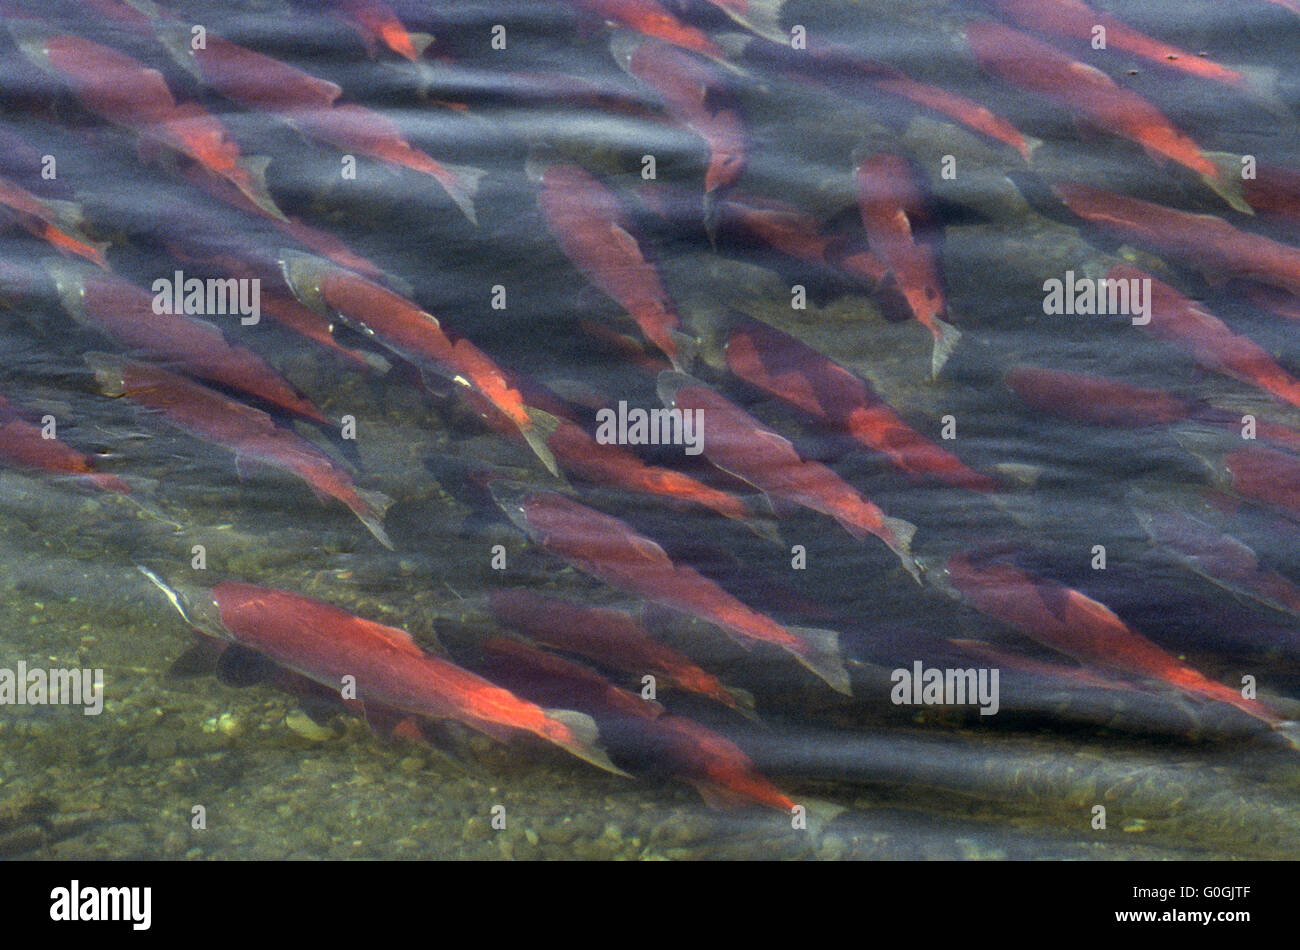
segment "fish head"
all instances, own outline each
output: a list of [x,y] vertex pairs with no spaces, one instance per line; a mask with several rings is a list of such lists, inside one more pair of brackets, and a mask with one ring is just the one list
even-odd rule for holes
[[295,297],[303,304],[322,316],[331,317],[330,309],[324,298],[322,284],[326,275],[332,270],[341,269],[336,265],[323,258],[290,249],[281,249],[278,253],[277,258],[283,277]]
[[220,619],[220,611],[209,590],[185,583],[165,581],[159,574],[142,565],[136,565],[138,571],[161,592],[189,625],[203,634],[225,640],[234,639]]

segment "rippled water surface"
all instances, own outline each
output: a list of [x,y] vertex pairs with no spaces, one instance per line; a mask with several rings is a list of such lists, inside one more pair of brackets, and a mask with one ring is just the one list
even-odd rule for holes
[[[389,495],[387,550],[339,500],[317,498],[302,480],[181,430],[130,398],[108,399],[84,361],[87,353],[150,355],[68,314],[94,264],[32,233],[30,216],[7,210],[0,238],[0,394],[33,426],[52,416],[58,438],[131,488],[124,494],[5,459],[0,471],[0,666],[102,668],[103,714],[44,704],[0,707],[0,855],[87,858],[1300,858],[1300,758],[1281,724],[1300,717],[1300,599],[1271,607],[1243,588],[1241,563],[1218,549],[1180,558],[1149,536],[1143,517],[1181,512],[1244,546],[1283,583],[1300,581],[1296,469],[1270,461],[1253,496],[1223,468],[1234,450],[1289,451],[1210,418],[1169,420],[1149,394],[1103,426],[1078,418],[1113,399],[1055,392],[1037,406],[1016,397],[1006,374],[1026,365],[1110,378],[1300,431],[1300,406],[1213,367],[1206,356],[1118,316],[1044,314],[1044,282],[1125,262],[1172,286],[1300,375],[1294,318],[1300,303],[1300,193],[1241,213],[1180,164],[1152,154],[1080,109],[1090,77],[1070,105],[1030,92],[978,63],[965,36],[972,22],[1013,23],[995,2],[788,2],[779,24],[987,108],[1036,143],[1032,157],[833,63],[763,58],[758,39],[703,0],[671,7],[715,42],[725,63],[694,57],[711,84],[705,107],[743,122],[746,166],[738,179],[703,201],[709,149],[650,85],[619,68],[609,24],[578,1],[390,3],[408,30],[437,37],[417,63],[364,40],[341,3],[171,2],[152,21],[120,2],[5,3],[0,49],[0,177],[52,204],[58,221],[106,251],[113,276],[147,291],[158,278],[232,276],[231,261],[263,274],[262,293],[296,303],[274,263],[282,249],[315,252],[141,123],[116,121],[32,49],[71,35],[157,69],[173,97],[219,119],[242,157],[266,156],[268,197],[288,216],[344,244],[391,288],[561,406],[591,435],[598,408],[655,406],[663,355],[556,236],[538,201],[540,168],[577,165],[606,190],[682,316],[683,367],[893,517],[913,523],[920,584],[876,537],[856,538],[825,514],[765,499],[752,484],[672,445],[631,450],[742,500],[753,525],[694,504],[595,480],[570,458],[556,480],[508,423],[486,421],[459,371],[436,373],[338,320],[331,350],[272,317],[206,314],[230,343],[249,348],[322,410],[326,424],[275,417],[349,471],[357,486]],[[499,743],[457,721],[428,723],[419,741],[389,735],[375,704],[367,717],[270,676],[193,667],[194,633],[137,565],[186,590],[235,580],[310,596],[411,634],[424,649],[550,706],[592,711],[621,776],[603,772],[528,734]],[[1092,6],[1177,47],[1244,71],[1240,89],[1042,32],[1036,35],[1150,102],[1205,153],[1254,157],[1261,168],[1300,170],[1300,15],[1265,1],[1097,0]],[[742,697],[737,709],[659,682],[663,716],[686,718],[732,741],[773,788],[808,812],[806,828],[782,806],[706,803],[679,758],[569,682],[495,660],[487,640],[522,635],[490,612],[488,595],[518,589],[625,612]],[[534,492],[558,490],[652,539],[672,558],[784,627],[835,630],[853,696],[836,691],[782,649],[743,645],[707,621],[598,579],[519,530],[488,489],[506,481]],[[911,217],[915,240],[932,249],[958,344],[933,378],[933,338],[892,288],[783,254],[726,215],[738,202],[785,201],[845,249],[869,250],[855,189],[854,162],[882,152],[903,158],[924,204]],[[309,136],[281,110],[235,102],[188,70],[158,37],[203,28],[340,86],[340,99],[389,119],[409,145],[476,184],[473,224],[433,176]],[[798,404],[797,377],[767,392],[728,367],[725,333],[739,312],[864,379],[905,424],[995,484],[989,492],[911,475]],[[1072,215],[1052,188],[1073,181],[1214,218],[1281,243],[1294,288],[1130,239]],[[1194,670],[1232,697],[1248,676],[1272,721],[1152,674],[1121,639],[1099,640],[1061,601],[1069,589],[1110,610],[1174,669]],[[997,668],[998,710],[891,702],[893,670]],[[976,604],[947,568],[962,555],[1039,579],[1029,593],[1008,585]],[[640,698],[645,681],[633,665],[551,650]],[[1007,616],[1027,598],[1061,619],[1057,642]],[[726,436],[706,410],[705,440]],[[122,80],[129,103],[146,85]]]

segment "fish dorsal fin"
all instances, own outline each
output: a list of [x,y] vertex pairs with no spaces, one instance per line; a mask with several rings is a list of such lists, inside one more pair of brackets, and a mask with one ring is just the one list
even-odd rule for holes
[[646,559],[658,563],[672,565],[671,559],[662,547],[652,540],[642,535],[637,534],[632,537],[632,543],[640,555]]
[[407,631],[385,625],[363,618],[355,618],[354,623],[367,633],[384,641],[393,647],[407,654],[425,657],[427,654]]

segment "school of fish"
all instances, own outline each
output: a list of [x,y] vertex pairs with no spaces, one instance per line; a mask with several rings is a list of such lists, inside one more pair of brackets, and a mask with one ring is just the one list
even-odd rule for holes
[[[316,63],[310,49],[258,48],[235,11],[196,20],[184,2],[2,0],[0,139],[0,306],[78,348],[77,409],[51,408],[31,372],[0,373],[0,464],[187,536],[172,482],[136,456],[131,439],[104,448],[82,406],[244,477],[277,478],[295,524],[345,534],[358,559],[419,550],[431,487],[384,471],[366,441],[384,422],[356,392],[430,408],[446,425],[424,463],[425,480],[492,528],[493,545],[468,535],[458,556],[491,581],[431,576],[418,582],[454,592],[437,615],[449,642],[413,635],[425,618],[378,613],[304,569],[300,585],[253,576],[204,577],[147,546],[130,553],[151,610],[175,610],[198,639],[190,662],[234,685],[263,683],[413,742],[447,742],[431,725],[453,722],[532,756],[548,744],[625,782],[663,773],[694,786],[711,806],[791,811],[837,795],[763,752],[759,728],[833,715],[839,729],[886,730],[897,701],[879,674],[914,664],[1002,669],[1003,710],[1101,728],[1105,714],[1060,712],[1049,694],[1163,710],[1150,732],[1190,742],[1236,737],[1268,752],[1300,750],[1299,640],[1266,630],[1236,654],[1183,645],[1111,580],[1130,551],[1211,585],[1252,623],[1260,610],[1294,633],[1299,617],[1300,447],[1300,168],[1287,166],[1300,138],[1281,80],[1130,23],[1101,0],[956,0],[943,6],[949,45],[990,93],[978,99],[911,63],[883,63],[774,0],[534,0],[553,40],[590,50],[603,69],[581,76],[512,56],[514,20],[459,16],[452,1],[320,0],[315,28],[354,54],[346,69]],[[1009,428],[1045,419],[1081,452],[1096,432],[1166,447],[1181,480],[1102,456],[1127,485],[1101,506],[1094,549],[1068,550],[1040,529],[1051,477],[1008,436],[967,442],[974,399]],[[1017,354],[983,317],[958,272],[964,229],[1000,220],[968,182],[1000,189],[1021,247],[1061,248],[1014,262],[1027,288],[1016,314],[1068,339],[1074,319],[1129,352],[1163,353],[1168,379],[1054,350]],[[798,111],[800,102],[844,103],[845,120],[817,150],[818,178],[796,194],[771,186],[769,107]],[[1232,149],[1151,82],[1132,81],[1146,70],[1274,118],[1276,136]],[[371,181],[407,195],[439,228],[387,258],[361,222]],[[567,301],[539,345],[518,346],[503,323],[536,279]],[[850,553],[870,598],[831,602],[803,582],[827,544]],[[1087,177],[1054,139],[1063,118],[1079,123],[1125,172]],[[545,124],[549,102],[618,128],[604,144]],[[889,621],[894,604],[931,603],[946,625],[910,639]],[[439,276],[450,259],[492,260],[515,262],[477,287]],[[903,349],[850,360],[830,344],[846,336],[906,341]],[[1090,286],[1060,317],[1043,300],[1065,271]],[[228,303],[251,285],[264,321],[211,311],[214,284]],[[136,206],[117,174],[148,181],[153,209]],[[362,68],[384,78],[375,97],[349,85]],[[956,723],[995,730],[964,702]],[[587,372],[559,370],[552,346]]]

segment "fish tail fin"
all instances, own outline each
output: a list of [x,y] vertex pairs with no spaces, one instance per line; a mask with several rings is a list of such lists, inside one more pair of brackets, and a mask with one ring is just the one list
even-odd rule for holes
[[1034,156],[1038,149],[1044,144],[1042,139],[1032,136],[1022,134],[1022,138],[1025,144],[1021,154],[1027,164],[1032,164]]
[[1274,67],[1253,65],[1235,67],[1244,77],[1243,88],[1255,98],[1273,115],[1281,120],[1294,123],[1295,117],[1279,93],[1279,70]]
[[103,395],[114,398],[124,395],[126,390],[124,374],[125,359],[116,355],[99,352],[91,352],[84,355],[83,359],[94,374],[97,387]]
[[906,520],[888,516],[883,516],[883,522],[890,538],[885,542],[899,558],[903,566],[918,584],[922,583],[921,572],[911,553],[911,543],[916,531],[916,526]]
[[789,627],[789,631],[804,641],[808,649],[805,653],[791,652],[803,666],[823,680],[836,691],[848,696],[852,695],[849,675],[841,657],[838,632],[819,628]]
[[1223,152],[1204,152],[1201,154],[1216,167],[1217,175],[1202,175],[1201,179],[1210,189],[1234,209],[1244,214],[1253,215],[1254,211],[1245,199],[1241,184],[1242,172],[1241,156]]
[[744,13],[732,9],[730,5],[722,5],[723,11],[734,21],[756,35],[776,43],[789,44],[790,34],[782,27],[781,18],[785,0],[748,0]]
[[279,208],[270,193],[266,180],[266,171],[271,161],[270,156],[255,155],[242,157],[236,164],[246,172],[246,180],[240,184],[240,191],[262,210],[278,220],[288,222],[287,218]]
[[395,549],[383,526],[383,518],[393,503],[393,499],[382,492],[371,490],[355,488],[358,502],[353,508],[354,513],[380,543],[390,550]]
[[553,453],[547,445],[547,441],[560,425],[560,420],[552,415],[534,407],[525,406],[524,410],[530,422],[529,427],[520,431],[529,446],[550,473],[558,478],[563,478]]
[[756,500],[746,500],[745,505],[748,515],[740,522],[756,536],[779,547],[785,547],[785,542],[777,523],[777,519],[770,503],[766,501]]
[[207,82],[197,61],[190,50],[191,32],[181,21],[166,17],[152,18],[156,39],[178,65],[206,86]]
[[1274,729],[1289,745],[1293,750],[1300,751],[1300,722],[1292,720],[1284,720],[1274,725]]
[[1231,476],[1222,460],[1224,454],[1223,447],[1227,438],[1220,433],[1198,425],[1185,425],[1169,430],[1180,447],[1201,462],[1217,481],[1224,482],[1230,481]]
[[87,319],[82,291],[82,283],[83,275],[86,271],[84,265],[72,262],[64,258],[52,257],[43,261],[43,268],[54,286],[61,303],[68,315],[75,321],[84,325]]
[[442,163],[442,167],[450,174],[438,178],[444,189],[471,223],[477,227],[478,223],[474,200],[479,191],[481,180],[487,174],[484,169],[474,166]]
[[417,59],[423,57],[428,48],[435,42],[436,38],[433,34],[422,32],[410,32],[407,35],[416,54]]
[[748,720],[757,724],[763,723],[756,710],[756,702],[752,693],[739,687],[727,686],[722,688],[726,698],[722,696],[716,697],[725,705]]
[[932,378],[936,380],[940,372],[954,351],[962,335],[958,329],[949,323],[936,319],[935,324],[936,329],[934,347],[932,353]]
[[698,339],[692,335],[676,330],[671,330],[670,336],[674,343],[676,350],[676,357],[672,360],[674,367],[684,372],[689,372],[698,358],[700,346]]
[[809,820],[807,829],[815,835],[821,835],[828,824],[841,814],[849,810],[847,807],[827,800],[814,798],[802,798],[796,803],[803,806]]
[[573,741],[554,741],[558,745],[577,757],[601,769],[622,777],[631,778],[630,774],[619,768],[610,760],[607,753],[599,743],[599,731],[593,718],[585,713],[569,709],[545,709],[547,717],[562,724],[574,737]]

